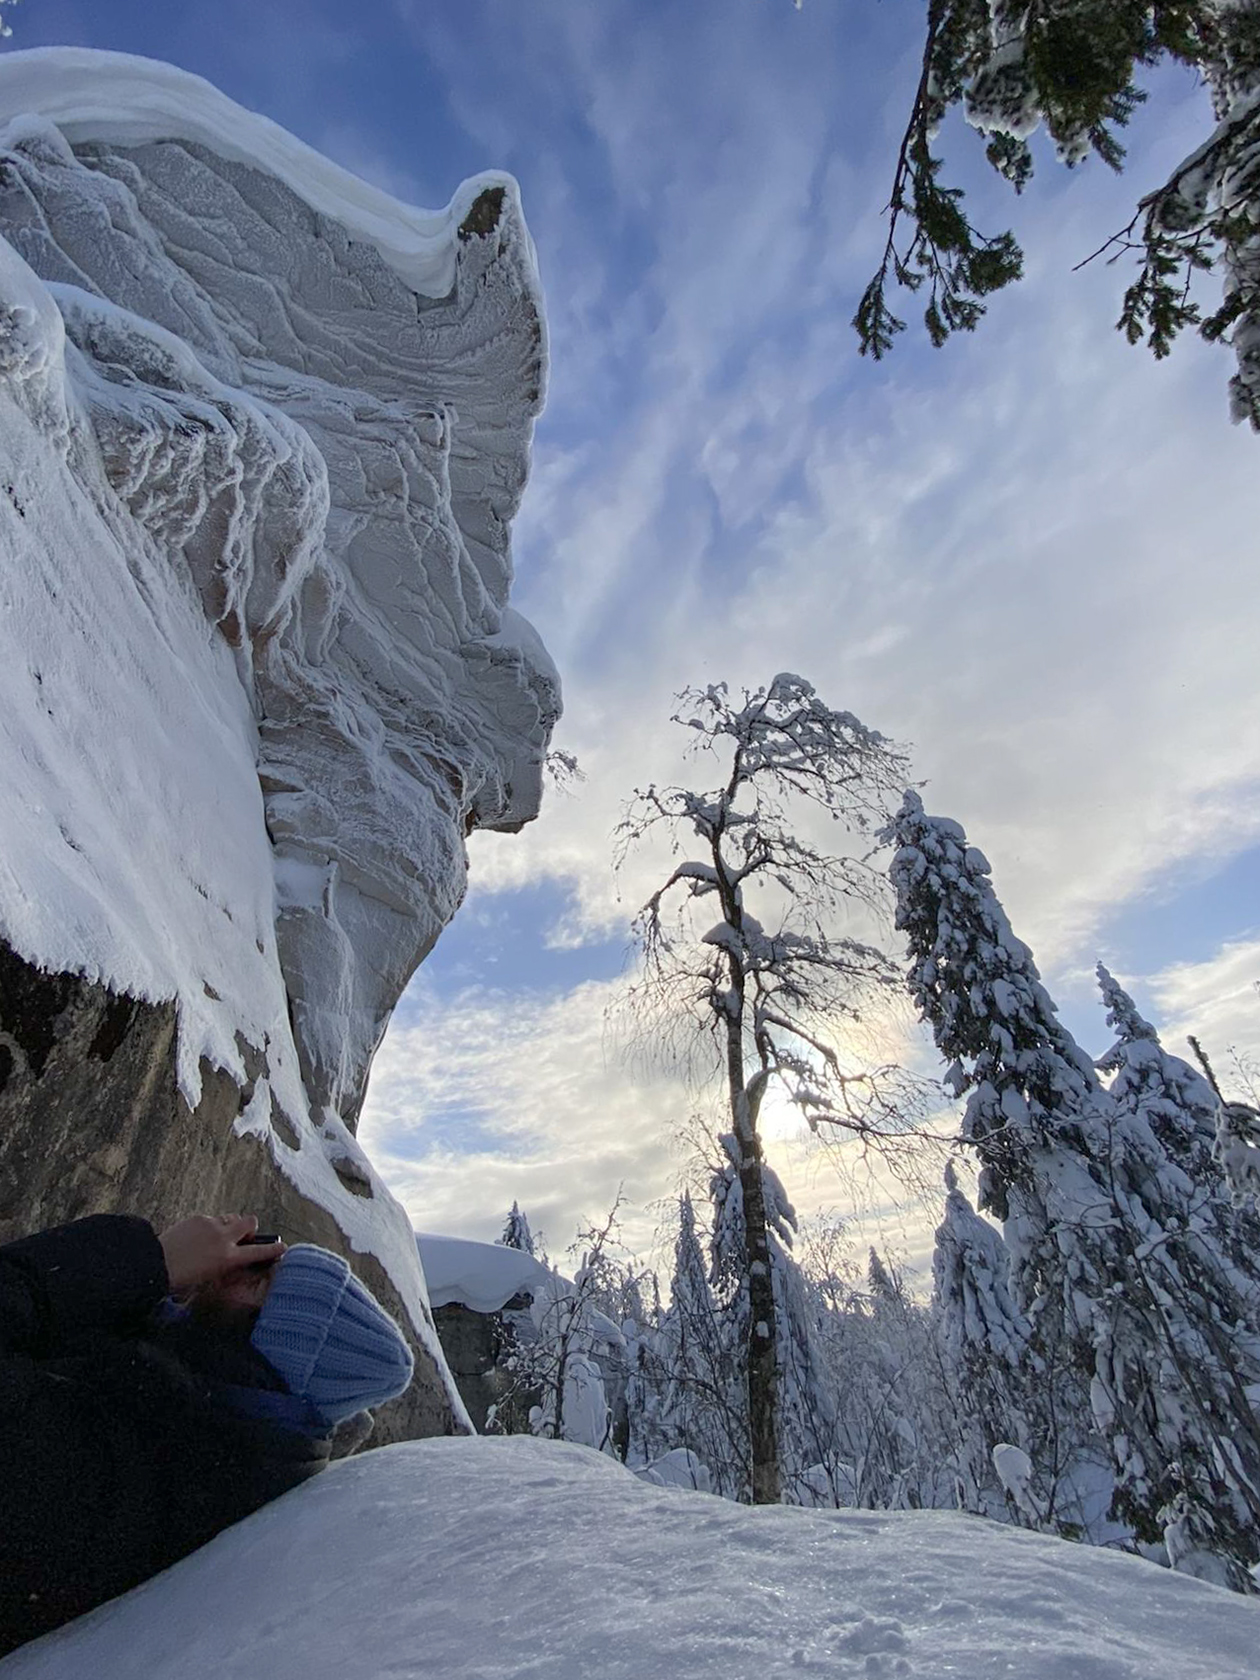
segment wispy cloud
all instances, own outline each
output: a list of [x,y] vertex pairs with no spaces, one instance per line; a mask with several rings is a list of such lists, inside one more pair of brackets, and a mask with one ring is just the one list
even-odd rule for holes
[[[589,780],[520,837],[474,836],[473,877],[484,893],[555,879],[572,891],[563,937],[602,939],[623,926],[660,864],[651,853],[617,885],[608,864],[620,803],[634,786],[687,774],[668,716],[673,692],[695,679],[757,685],[781,668],[802,670],[830,700],[912,745],[930,808],[959,817],[992,858],[999,892],[1053,983],[1087,971],[1116,911],[1181,865],[1206,873],[1260,841],[1260,715],[1255,707],[1251,559],[1260,504],[1254,440],[1224,422],[1225,357],[1192,343],[1158,366],[1111,331],[1122,278],[1102,267],[1071,273],[1194,137],[1197,94],[1170,78],[1158,116],[1133,127],[1133,171],[1119,182],[1091,165],[1071,179],[1053,170],[1019,203],[988,175],[970,135],[960,171],[987,226],[1016,222],[1030,255],[1028,280],[996,303],[981,331],[937,354],[908,338],[879,368],[858,360],[846,321],[877,250],[891,158],[911,83],[919,7],[654,7],[484,0],[456,18],[401,3],[467,136],[520,176],[548,290],[554,353],[551,405],[539,429],[534,479],[517,527],[518,599],[560,659],[569,702],[563,741],[581,757]],[[442,992],[440,951],[415,997],[427,1023],[393,1028],[374,1083],[373,1106],[392,1088],[412,1113],[446,1114],[452,1093],[416,1071],[433,1036],[474,1045],[488,1084],[470,1105],[503,1147],[413,1155],[396,1166],[418,1205],[460,1225],[496,1219],[516,1172],[534,1173],[553,1223],[608,1198],[623,1131],[633,1133],[633,1183],[659,1186],[669,1176],[660,1106],[626,1070],[605,1063],[590,988],[535,1009],[522,993],[496,999],[497,1032],[477,995]],[[523,1132],[500,1119],[525,1099],[509,1063],[535,1067],[548,1097]]]
[[[539,431],[535,479],[518,525],[519,598],[560,658],[569,698],[563,739],[582,759],[589,780],[520,837],[474,836],[472,870],[481,890],[508,891],[546,877],[569,884],[568,941],[621,930],[663,863],[650,851],[617,884],[608,865],[620,803],[637,784],[686,777],[682,734],[667,723],[673,692],[695,679],[757,685],[782,668],[804,671],[830,700],[913,745],[931,808],[959,817],[990,855],[1006,906],[1052,979],[1086,973],[1115,909],[1188,860],[1204,870],[1260,840],[1260,720],[1254,706],[1253,631],[1242,611],[1260,499],[1253,440],[1224,424],[1224,360],[1192,345],[1158,368],[1112,333],[1116,274],[1069,270],[1123,215],[1134,181],[1170,162],[1195,120],[1185,98],[1138,139],[1137,176],[1117,184],[1095,170],[1013,206],[978,168],[964,172],[995,223],[1015,210],[1032,257],[1028,282],[996,305],[982,332],[937,356],[908,341],[878,370],[856,359],[846,317],[872,257],[909,55],[894,39],[905,12],[861,43],[896,69],[883,85],[841,56],[863,9],[841,8],[794,31],[792,17],[701,7],[668,18],[630,6],[492,5],[474,76],[461,33],[448,26],[438,47],[462,121],[520,173],[550,292],[555,358],[551,408]],[[479,1046],[488,1082],[473,1106],[503,1147],[431,1153],[396,1168],[428,1217],[466,1228],[531,1181],[553,1225],[608,1197],[631,1135],[629,1183],[650,1198],[673,1171],[665,1143],[683,1097],[661,1104],[631,1069],[605,1061],[595,1017],[616,988],[582,988],[537,1010],[523,993],[496,999],[497,1030],[476,997],[440,997],[440,950],[423,997],[428,1026],[392,1031],[374,1090],[412,1091],[413,1113],[443,1114],[452,1097],[413,1072],[430,1034]],[[789,1132],[774,1142],[792,1189],[807,1210],[835,1199],[838,1183]],[[523,1113],[515,1064],[530,1065],[547,1094],[523,1133],[502,1118]]]
[[1166,1023],[1165,1036],[1174,1053],[1189,1056],[1183,1039],[1194,1033],[1212,1059],[1223,1085],[1229,1084],[1229,1051],[1260,1061],[1260,935],[1227,942],[1212,960],[1196,963],[1175,963],[1147,981]]
[[[559,1252],[584,1220],[607,1213],[620,1189],[625,1190],[627,1239],[642,1252],[654,1242],[653,1202],[670,1195],[683,1163],[670,1152],[670,1140],[685,1124],[696,1098],[682,1077],[666,1068],[624,1066],[625,1045],[608,1021],[608,1008],[620,992],[619,982],[589,983],[552,998],[475,988],[445,1000],[418,990],[386,1039],[373,1070],[363,1141],[419,1227],[493,1240],[513,1199],[519,1200]],[[463,1133],[459,1145],[432,1141],[444,1117],[457,1116]]]

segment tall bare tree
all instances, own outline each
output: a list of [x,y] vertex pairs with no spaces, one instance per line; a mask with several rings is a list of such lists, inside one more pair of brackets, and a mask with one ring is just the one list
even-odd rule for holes
[[886,902],[882,877],[861,856],[824,854],[801,835],[799,820],[810,805],[826,813],[852,842],[879,828],[908,777],[903,754],[852,715],[828,708],[802,678],[785,674],[736,702],[724,684],[685,691],[673,720],[696,733],[696,748],[718,768],[717,785],[704,789],[652,785],[636,794],[619,829],[621,856],[662,827],[685,855],[643,907],[634,923],[646,967],[635,997],[672,1032],[713,1048],[712,1075],[724,1083],[731,1130],[720,1139],[730,1166],[720,1187],[716,1258],[745,1320],[751,1497],[755,1503],[776,1503],[781,1496],[779,1326],[782,1256],[791,1239],[796,1217],[765,1157],[759,1118],[767,1091],[776,1084],[810,1124],[889,1144],[905,1132],[908,1082],[895,1067],[872,1067],[845,1045],[845,1029],[860,1021],[873,995],[896,984],[895,970],[883,951],[858,934],[875,923]]

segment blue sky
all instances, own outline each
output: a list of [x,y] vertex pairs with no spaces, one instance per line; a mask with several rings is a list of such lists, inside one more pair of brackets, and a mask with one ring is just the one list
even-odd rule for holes
[[[1255,692],[1260,441],[1227,423],[1228,353],[1189,341],[1161,365],[1111,331],[1126,274],[1100,265],[1072,273],[1203,133],[1204,97],[1183,77],[1164,73],[1130,133],[1131,170],[1118,180],[1093,163],[1069,175],[1047,158],[1020,201],[985,169],[976,137],[955,124],[947,149],[984,227],[1016,226],[1028,252],[1028,280],[996,300],[980,332],[935,353],[912,331],[882,365],[860,359],[847,322],[882,242],[880,212],[915,75],[922,7],[916,0],[693,0],[379,0],[356,9],[315,0],[194,7],[22,0],[12,46],[68,42],[143,53],[193,69],[359,173],[414,203],[443,205],[464,176],[493,166],[518,175],[546,289],[552,340],[551,394],[516,535],[517,606],[535,621],[564,674],[568,708],[559,743],[578,754],[588,778],[521,837],[474,837],[471,898],[402,1003],[375,1073],[363,1134],[422,1226],[490,1237],[515,1196],[562,1247],[580,1218],[606,1208],[620,1181],[635,1211],[667,1195],[682,1158],[665,1140],[697,1103],[675,1072],[621,1062],[604,1014],[624,981],[627,912],[651,883],[652,859],[615,884],[608,863],[620,802],[636,784],[679,774],[670,696],[694,680],[756,685],[783,668],[803,671],[828,700],[910,745],[929,808],[957,817],[991,859],[1002,899],[1084,1043],[1104,1046],[1089,975],[1103,956],[1175,1042],[1197,1027],[1213,1045],[1260,1046],[1260,711]],[[841,1181],[787,1134],[774,1141],[802,1208],[843,1203]],[[654,1216],[633,1212],[629,1235],[646,1242]]]

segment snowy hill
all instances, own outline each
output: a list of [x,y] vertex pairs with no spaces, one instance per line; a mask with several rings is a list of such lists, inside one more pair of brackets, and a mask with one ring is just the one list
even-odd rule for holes
[[0,1662],[0,1680],[254,1680],[402,1680],[406,1676],[556,1680],[734,1680],[791,1675],[1046,1680],[1238,1680],[1255,1675],[1260,1605],[1135,1559],[944,1512],[876,1513],[743,1508],[709,1496],[648,1486],[608,1459],[575,1447],[518,1437],[409,1442],[340,1463],[132,1594]]

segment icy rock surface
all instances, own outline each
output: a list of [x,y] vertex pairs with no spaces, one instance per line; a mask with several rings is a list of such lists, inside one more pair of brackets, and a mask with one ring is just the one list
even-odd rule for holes
[[[473,826],[514,829],[537,813],[542,758],[559,703],[557,676],[535,633],[509,606],[510,535],[545,377],[545,340],[533,252],[509,176],[465,182],[444,212],[418,212],[365,185],[191,75],[127,56],[50,48],[0,57],[0,768],[0,936],[29,961],[179,1007],[179,1085],[195,1108],[204,1060],[233,1074],[252,1096],[237,1128],[265,1139],[284,1173],[335,1216],[356,1247],[390,1251],[389,1267],[418,1278],[413,1241],[352,1137],[371,1059],[402,988],[460,902],[465,886],[464,836]],[[264,1053],[266,1077],[246,1076],[247,1051]]]
[[370,1680],[430,1674],[448,1680],[545,1676],[545,1680],[787,1680],[806,1673],[839,1680],[1154,1680],[1241,1680],[1254,1675],[1260,1605],[1130,1557],[947,1512],[836,1512],[740,1507],[701,1493],[649,1486],[609,1459],[574,1446],[512,1437],[410,1442],[339,1463],[145,1586],[0,1662],[2,1680],[135,1680]]

